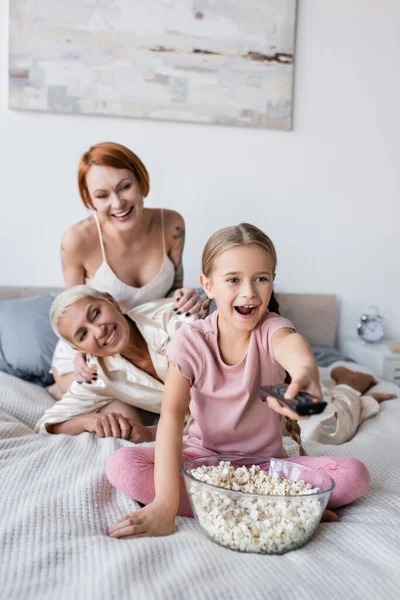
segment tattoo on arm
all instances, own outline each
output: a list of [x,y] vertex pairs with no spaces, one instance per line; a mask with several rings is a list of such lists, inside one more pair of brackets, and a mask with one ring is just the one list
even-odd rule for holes
[[181,258],[177,264],[175,264],[175,276],[173,285],[173,289],[178,289],[182,287],[183,285],[183,267],[182,260]]
[[173,296],[175,291],[183,287],[183,273],[182,252],[185,240],[185,231],[184,227],[176,226],[175,229],[175,233],[172,237],[173,241],[178,241],[177,245],[175,246],[175,250],[178,250],[180,256],[179,257],[178,262],[174,264],[175,275],[173,284],[168,296]]
[[176,233],[173,235],[173,239],[176,240],[181,238],[185,238],[185,230],[183,227],[177,226],[176,225],[175,231],[176,229]]

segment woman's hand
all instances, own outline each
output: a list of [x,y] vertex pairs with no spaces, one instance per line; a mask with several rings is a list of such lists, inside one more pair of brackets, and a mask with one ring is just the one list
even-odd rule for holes
[[142,537],[164,536],[171,535],[175,531],[175,512],[166,504],[162,504],[154,500],[152,503],[137,511],[123,517],[110,527],[109,532],[110,537],[118,538],[127,537],[133,537],[137,538]]
[[199,312],[202,302],[200,296],[194,289],[190,288],[181,288],[176,290],[174,296],[175,296],[176,306],[174,309],[178,314],[185,314],[186,316],[195,315]]
[[[313,369],[304,369],[303,372],[293,379],[287,389],[284,397],[289,400],[294,398],[299,392],[304,391],[319,399],[322,399],[322,394],[318,372]],[[269,407],[279,414],[294,420],[308,419],[310,417],[301,417],[295,412],[288,407],[282,406],[276,398],[269,396],[267,400]]]
[[86,415],[85,430],[92,433],[96,433],[99,438],[111,437],[129,440],[131,435],[131,430],[132,428],[128,418],[119,413],[111,412],[107,413],[91,413]]
[[74,379],[79,383],[87,382],[85,383],[91,383],[93,379],[97,379],[97,374],[96,370],[88,366],[86,360],[86,354],[78,353],[74,358]]
[[138,443],[154,441],[155,437],[156,427],[147,427],[130,419],[120,413],[112,412],[106,413],[91,413],[86,415],[87,419],[85,423],[85,430],[92,433],[96,433],[100,438],[111,437],[128,440],[134,443]]

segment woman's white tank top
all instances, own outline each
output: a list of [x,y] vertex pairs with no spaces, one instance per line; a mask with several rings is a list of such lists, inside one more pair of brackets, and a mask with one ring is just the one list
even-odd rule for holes
[[163,248],[163,258],[160,270],[156,276],[149,282],[141,287],[134,287],[125,283],[118,278],[107,262],[100,224],[96,213],[94,211],[94,216],[97,226],[102,254],[103,262],[92,278],[86,278],[85,282],[89,286],[100,291],[109,293],[115,298],[120,305],[123,311],[129,311],[134,307],[144,303],[165,297],[168,292],[172,287],[175,275],[175,269],[174,264],[168,256],[166,252],[165,243],[164,222],[163,209],[161,209],[162,238]]

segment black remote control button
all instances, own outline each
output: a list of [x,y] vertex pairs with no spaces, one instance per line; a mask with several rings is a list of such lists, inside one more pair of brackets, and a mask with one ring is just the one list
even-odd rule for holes
[[296,398],[296,400],[298,400],[300,404],[308,404],[309,402],[309,400],[301,394],[299,394]]

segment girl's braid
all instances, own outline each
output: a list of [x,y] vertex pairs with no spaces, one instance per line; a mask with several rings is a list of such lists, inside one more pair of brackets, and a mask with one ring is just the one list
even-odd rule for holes
[[198,318],[200,319],[204,319],[208,315],[211,302],[211,299],[207,296],[206,296],[201,306],[198,314]]
[[297,444],[299,448],[300,456],[308,456],[302,444],[301,435],[301,430],[298,422],[287,417],[285,417],[285,423],[286,429],[288,433]]
[[272,292],[271,297],[267,308],[269,312],[273,312],[279,315],[280,315],[279,308],[279,303],[273,291]]

